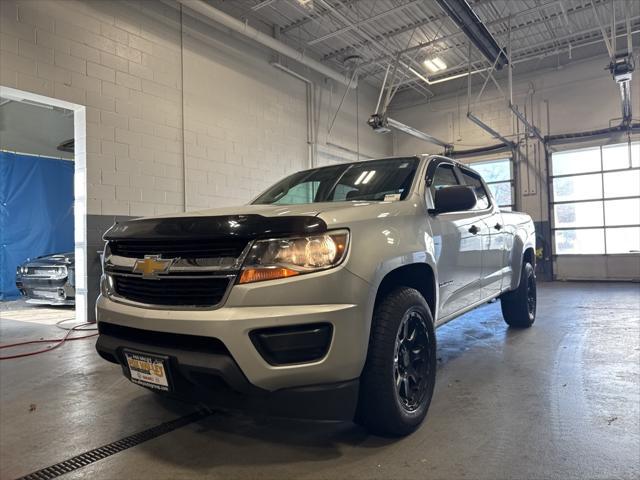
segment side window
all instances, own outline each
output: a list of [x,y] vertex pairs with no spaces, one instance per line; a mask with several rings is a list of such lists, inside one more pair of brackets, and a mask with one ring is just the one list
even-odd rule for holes
[[274,204],[298,204],[313,203],[320,182],[316,181],[311,181],[298,184],[289,189],[286,194],[279,198]]
[[486,191],[480,179],[480,177],[470,172],[461,169],[463,180],[467,186],[469,186],[473,188],[476,194],[477,200],[476,207],[475,205],[474,210],[483,210],[489,208],[490,202]]
[[435,191],[441,188],[448,186],[459,185],[459,183],[456,176],[452,165],[448,164],[444,164],[437,167],[430,187],[432,195],[435,199]]

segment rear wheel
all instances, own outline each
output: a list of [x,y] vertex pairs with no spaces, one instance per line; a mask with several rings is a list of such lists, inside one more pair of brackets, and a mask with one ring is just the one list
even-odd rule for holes
[[367,359],[361,379],[359,404],[356,420],[374,433],[391,436],[400,436],[410,434],[420,425],[427,413],[433,393],[435,382],[436,356],[436,341],[432,315],[426,301],[416,289],[401,287],[388,294],[375,309]]
[[501,306],[504,320],[508,325],[518,328],[526,328],[531,327],[535,320],[537,299],[536,278],[533,266],[529,262],[524,262],[521,272],[520,283],[517,289],[503,294],[501,298]]

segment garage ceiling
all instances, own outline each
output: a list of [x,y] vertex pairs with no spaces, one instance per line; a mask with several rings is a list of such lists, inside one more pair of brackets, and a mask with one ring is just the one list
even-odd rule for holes
[[[463,76],[468,68],[468,42],[464,34],[433,0],[233,0],[207,0],[210,4],[256,27],[279,32],[280,39],[294,47],[311,55],[337,70],[347,72],[358,62],[360,79],[374,85],[382,84],[387,66],[400,56],[398,73],[403,89],[413,89],[428,97],[434,95],[432,86]],[[597,1],[575,0],[469,0],[470,5],[501,45],[506,46],[510,29],[514,66],[560,54],[573,55],[576,49],[605,51],[601,25],[608,33],[615,24],[619,49],[626,50],[626,21],[634,32],[640,32],[640,1],[606,0]],[[489,63],[477,50],[472,49],[473,69],[490,68]],[[442,60],[447,68],[434,73],[425,68],[424,61],[434,58]],[[430,86],[410,69],[429,77]]]

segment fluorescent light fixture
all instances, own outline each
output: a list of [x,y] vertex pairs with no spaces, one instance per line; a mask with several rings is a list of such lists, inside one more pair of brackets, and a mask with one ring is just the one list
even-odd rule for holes
[[447,68],[446,64],[438,57],[434,57],[436,58],[424,60],[424,64],[425,66],[431,73],[435,73],[439,71],[444,70]]
[[432,60],[425,60],[424,63],[425,67],[431,72],[434,73],[438,71],[439,70],[438,67],[434,64]]
[[432,59],[432,62],[437,66],[439,70],[444,70],[448,67],[447,66],[443,60],[438,57],[436,57]]

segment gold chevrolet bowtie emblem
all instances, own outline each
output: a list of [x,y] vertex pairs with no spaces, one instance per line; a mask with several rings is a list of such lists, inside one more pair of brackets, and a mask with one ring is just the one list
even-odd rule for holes
[[141,273],[143,278],[157,278],[158,274],[167,272],[174,261],[173,259],[162,259],[160,255],[145,255],[144,259],[137,259],[133,268],[133,273]]

